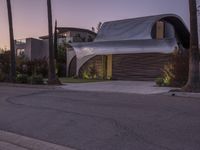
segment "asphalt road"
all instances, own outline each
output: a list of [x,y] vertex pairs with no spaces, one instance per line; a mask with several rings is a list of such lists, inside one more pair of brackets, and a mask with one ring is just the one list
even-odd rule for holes
[[200,150],[200,100],[189,98],[174,97],[163,95],[145,95],[127,94],[107,93],[85,92],[78,92],[66,91],[59,89],[55,90],[51,89],[42,90],[40,89],[4,87],[0,86],[0,130],[3,130],[42,140],[53,143],[74,148],[78,150]]

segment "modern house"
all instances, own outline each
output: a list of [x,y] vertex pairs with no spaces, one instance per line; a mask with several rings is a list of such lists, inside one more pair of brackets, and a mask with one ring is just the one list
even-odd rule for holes
[[[31,38],[29,38],[21,40],[16,40],[15,43],[16,54],[19,55],[25,55],[29,60],[40,59],[45,57],[48,58],[48,36],[41,36],[43,37],[39,37],[39,39]],[[58,37],[58,44],[68,43],[83,42],[89,42],[93,41],[96,36],[96,33],[86,29],[75,28],[67,27],[59,27],[58,29],[57,27]]]
[[102,27],[94,41],[95,42],[81,43],[74,43],[70,44],[73,48],[68,49],[69,53],[68,60],[68,67],[69,69],[68,74],[71,75],[75,74],[80,77],[89,76],[89,75],[98,78],[108,78],[124,80],[153,80],[161,75],[162,69],[165,64],[170,61],[171,55],[176,49],[187,50],[189,47],[189,42],[190,34],[186,26],[183,21],[179,16],[172,14],[162,14],[164,15],[149,16],[145,17],[121,20],[116,21],[106,22],[102,25]]

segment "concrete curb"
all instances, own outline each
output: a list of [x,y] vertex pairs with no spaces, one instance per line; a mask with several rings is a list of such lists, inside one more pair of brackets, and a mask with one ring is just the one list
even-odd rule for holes
[[0,130],[0,149],[9,150],[76,150],[71,148],[70,148],[54,144],[46,142],[31,138],[23,136],[8,132]]
[[200,100],[200,93],[194,93],[180,92],[170,92],[167,94],[180,97],[191,98],[195,98]]
[[63,85],[56,85],[58,86],[54,85],[56,86],[50,85],[38,85],[24,84],[20,84],[6,83],[0,83],[0,86],[14,87],[27,88],[34,88],[39,89],[37,88],[44,89],[57,89],[61,87]]

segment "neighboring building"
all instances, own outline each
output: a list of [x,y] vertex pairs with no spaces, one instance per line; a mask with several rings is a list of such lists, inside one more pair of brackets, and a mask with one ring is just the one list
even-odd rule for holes
[[15,43],[15,47],[17,56],[24,56],[30,60],[39,59],[41,59],[45,57],[48,57],[48,41],[45,41],[40,39],[30,38],[26,38],[28,39],[20,40],[16,40]]
[[[15,43],[16,54],[19,55],[24,55],[29,59],[31,60],[36,59],[40,59],[45,57],[48,58],[48,36],[43,36],[38,39],[33,38],[29,38],[22,40],[16,40]],[[92,42],[96,36],[96,33],[86,29],[74,28],[60,27],[57,29],[58,35],[58,44],[68,43],[81,42]]]
[[[69,49],[70,53],[68,60],[69,69],[68,74],[71,75],[75,74],[81,77],[87,75],[87,73],[98,78],[108,78],[124,80],[154,80],[161,75],[164,64],[170,61],[171,55],[175,49],[187,50],[189,48],[189,44],[190,34],[186,26],[183,21],[179,16],[171,14],[166,14],[162,15],[152,16],[138,18],[115,21],[108,22],[104,23],[95,40],[91,43],[74,43],[70,44],[73,48]],[[76,69],[73,67],[76,66]]]
[[[68,43],[85,42],[91,42],[95,39],[96,35],[97,34],[92,31],[85,29],[76,28],[68,27],[60,27],[57,29],[58,35],[58,43],[61,44],[64,42]],[[44,40],[48,40],[48,36],[44,36],[40,37],[40,39]]]

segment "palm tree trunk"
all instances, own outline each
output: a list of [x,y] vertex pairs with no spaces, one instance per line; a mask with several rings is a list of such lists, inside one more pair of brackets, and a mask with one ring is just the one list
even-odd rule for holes
[[58,84],[58,80],[56,79],[55,64],[54,57],[55,59],[54,55],[54,51],[53,36],[52,18],[52,13],[51,0],[47,0],[47,5],[48,19],[48,23],[49,39],[49,67],[48,82],[50,84]]
[[199,91],[200,87],[200,74],[199,70],[200,54],[199,50],[198,35],[198,29],[197,12],[197,4],[196,0],[189,0],[190,14],[190,30],[191,34],[190,41],[190,49],[189,53],[190,57],[189,66],[189,74],[188,81],[186,85],[183,89],[186,91],[193,92]]
[[11,3],[10,0],[7,0],[7,4],[8,16],[9,27],[10,41],[10,64],[11,62],[10,71],[10,80],[11,82],[15,82],[16,76],[16,65],[15,50],[14,37],[13,28],[12,13]]
[[54,36],[54,44],[55,58],[57,63],[58,48],[57,45],[58,47],[57,41],[58,37],[57,32],[57,21],[55,21],[55,25]]

